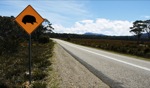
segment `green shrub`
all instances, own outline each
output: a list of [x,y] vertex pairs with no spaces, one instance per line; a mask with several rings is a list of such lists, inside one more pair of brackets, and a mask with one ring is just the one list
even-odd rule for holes
[[36,69],[33,73],[33,80],[40,80],[44,79],[47,75],[47,73],[42,70],[37,69],[37,71]]
[[49,37],[47,36],[40,36],[39,41],[38,39],[39,43],[49,43]]
[[33,83],[31,88],[46,88],[47,84],[44,82],[35,82]]
[[149,48],[145,48],[147,49],[144,49],[144,54],[150,53],[150,49]]
[[71,41],[71,38],[69,37],[68,36],[67,41]]
[[[115,40],[99,39],[84,39],[72,38],[70,41],[71,42],[82,45],[93,47],[102,49],[107,50],[113,51],[121,53],[129,54],[138,56],[143,57],[149,58],[150,56],[150,42],[144,42],[144,44],[139,45],[135,42],[137,41],[129,41]],[[69,41],[68,39],[67,38],[65,39]]]
[[8,88],[8,86],[4,83],[0,83],[0,88]]
[[38,68],[46,68],[52,64],[49,60],[45,60],[41,61],[38,65]]

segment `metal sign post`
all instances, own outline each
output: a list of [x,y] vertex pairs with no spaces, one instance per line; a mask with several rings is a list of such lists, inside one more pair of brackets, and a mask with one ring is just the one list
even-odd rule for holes
[[28,5],[15,19],[16,22],[29,34],[29,48],[28,46],[29,50],[29,60],[28,58],[29,62],[29,82],[31,85],[31,79],[32,81],[31,77],[32,79],[31,75],[32,71],[31,73],[31,34],[40,24],[41,26],[41,24],[44,20],[37,12],[31,5]]
[[32,79],[31,72],[31,33],[29,36],[29,46],[28,44],[29,48],[29,61],[28,59],[29,63],[29,83],[31,84]]

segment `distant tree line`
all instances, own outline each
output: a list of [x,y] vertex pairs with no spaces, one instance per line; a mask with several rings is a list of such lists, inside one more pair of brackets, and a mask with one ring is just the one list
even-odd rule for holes
[[[67,38],[68,40],[76,38],[76,39],[80,38],[78,39],[100,39],[115,40],[123,40],[132,41],[136,41],[137,40],[135,36],[114,36],[100,35],[92,35],[78,34],[74,34],[60,33],[48,33],[48,35],[52,38],[61,38],[59,39]],[[144,36],[141,37],[141,38],[143,42],[145,41],[149,41],[147,40],[149,39]]]

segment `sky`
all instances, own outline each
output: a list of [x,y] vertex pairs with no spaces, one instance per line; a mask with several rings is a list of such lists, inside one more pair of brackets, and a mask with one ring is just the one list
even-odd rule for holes
[[3,16],[15,16],[15,17],[20,13],[29,5],[31,5],[42,17],[47,19],[51,22],[53,27],[55,28],[54,32],[59,33],[72,33],[83,34],[87,32],[97,33],[101,34],[110,35],[120,36],[121,35],[133,35],[128,31],[130,31],[129,27],[133,26],[133,22],[137,20],[146,20],[150,19],[150,1],[148,0],[1,0],[0,3],[0,15]]

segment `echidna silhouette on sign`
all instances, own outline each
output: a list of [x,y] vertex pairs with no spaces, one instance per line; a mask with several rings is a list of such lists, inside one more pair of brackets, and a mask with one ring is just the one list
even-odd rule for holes
[[29,23],[31,23],[33,26],[33,24],[38,22],[36,22],[36,18],[34,16],[30,15],[25,15],[22,20],[22,21],[24,24]]

